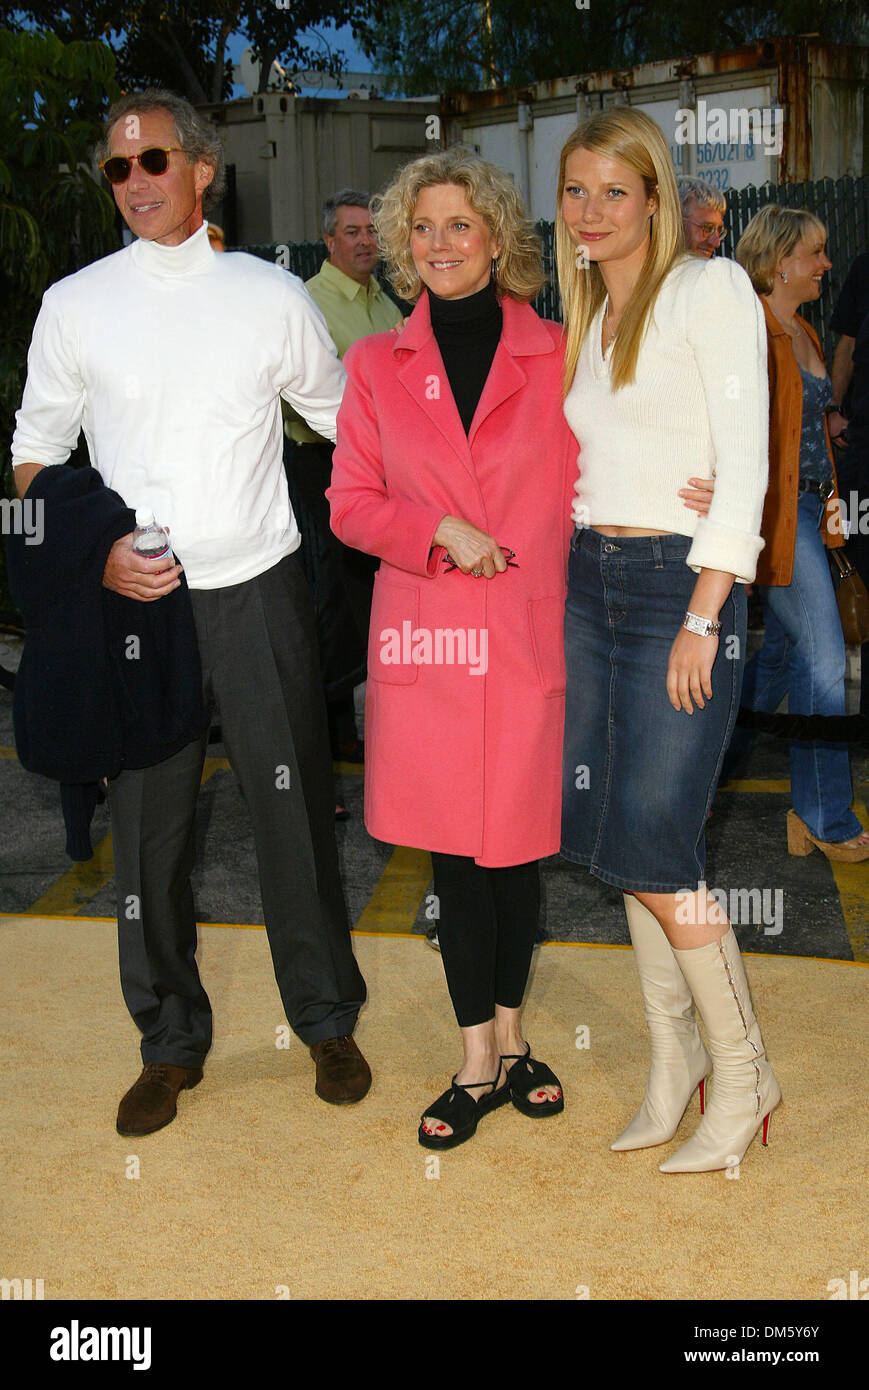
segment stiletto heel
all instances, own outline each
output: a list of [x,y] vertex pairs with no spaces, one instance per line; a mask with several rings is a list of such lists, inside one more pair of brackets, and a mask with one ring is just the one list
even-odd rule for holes
[[771,1116],[772,1112],[768,1112],[763,1121],[762,1142],[763,1146],[768,1146],[768,1135]]
[[656,918],[637,898],[625,894],[624,903],[643,999],[643,1006],[651,1044],[650,1067],[643,1099],[638,1110],[626,1128],[609,1146],[614,1151],[634,1150],[666,1143],[674,1136],[695,1090],[700,1087],[701,1114],[705,1105],[705,1081],[712,1065],[697,1028],[692,996],[667,939]]
[[693,1137],[659,1167],[665,1173],[710,1171],[725,1168],[741,1160],[756,1134],[763,1128],[763,1143],[767,1142],[770,1115],[781,1100],[780,1088],[767,1060],[760,1030],[753,1012],[748,984],[732,926],[720,940],[694,949],[673,950],[703,1018],[713,1060],[713,1083],[709,1105]]

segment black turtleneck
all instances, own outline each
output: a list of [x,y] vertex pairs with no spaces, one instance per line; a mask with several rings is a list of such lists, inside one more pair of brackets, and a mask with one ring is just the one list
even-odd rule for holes
[[441,354],[451,390],[466,434],[469,430],[490,369],[502,330],[502,311],[495,292],[495,282],[492,278],[487,286],[472,295],[458,299],[443,299],[428,291],[432,328]]

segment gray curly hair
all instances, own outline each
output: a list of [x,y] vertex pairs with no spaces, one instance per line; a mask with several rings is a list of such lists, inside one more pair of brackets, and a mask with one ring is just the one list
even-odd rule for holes
[[221,202],[226,189],[225,161],[222,143],[207,123],[187,100],[166,89],[151,87],[139,92],[128,92],[111,106],[105,119],[102,138],[96,150],[97,164],[109,157],[111,134],[118,121],[131,114],[143,114],[147,112],[165,111],[172,116],[176,130],[178,143],[183,149],[189,164],[201,160],[212,166],[215,175],[203,196],[203,210],[207,212]]

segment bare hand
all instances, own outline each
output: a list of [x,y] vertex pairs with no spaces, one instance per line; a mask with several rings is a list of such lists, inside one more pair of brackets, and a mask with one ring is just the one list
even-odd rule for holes
[[832,411],[828,414],[827,423],[831,440],[840,448],[850,448],[848,441],[843,432],[847,429],[848,421],[841,412]]
[[682,499],[686,507],[697,512],[702,515],[708,514],[714,494],[715,479],[689,478],[687,487],[680,490],[678,494]]
[[175,562],[167,568],[165,559],[148,559],[137,554],[132,547],[132,533],[119,538],[112,546],[105,566],[102,583],[107,588],[127,597],[146,602],[161,598],[179,586],[182,567]]
[[507,564],[499,544],[491,537],[463,519],[452,516],[445,516],[440,523],[432,541],[434,545],[443,546],[464,575],[479,571],[487,578],[493,578],[496,573],[507,571]]
[[701,636],[680,628],[671,649],[667,680],[668,698],[675,709],[693,713],[692,697],[700,709],[706,708],[704,698],[712,698],[711,674],[718,648],[718,636]]

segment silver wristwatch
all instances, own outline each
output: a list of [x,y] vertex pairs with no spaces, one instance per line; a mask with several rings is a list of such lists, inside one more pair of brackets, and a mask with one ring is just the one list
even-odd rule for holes
[[682,625],[687,631],[703,636],[719,635],[722,627],[721,622],[715,622],[708,618],[699,616],[687,610]]

